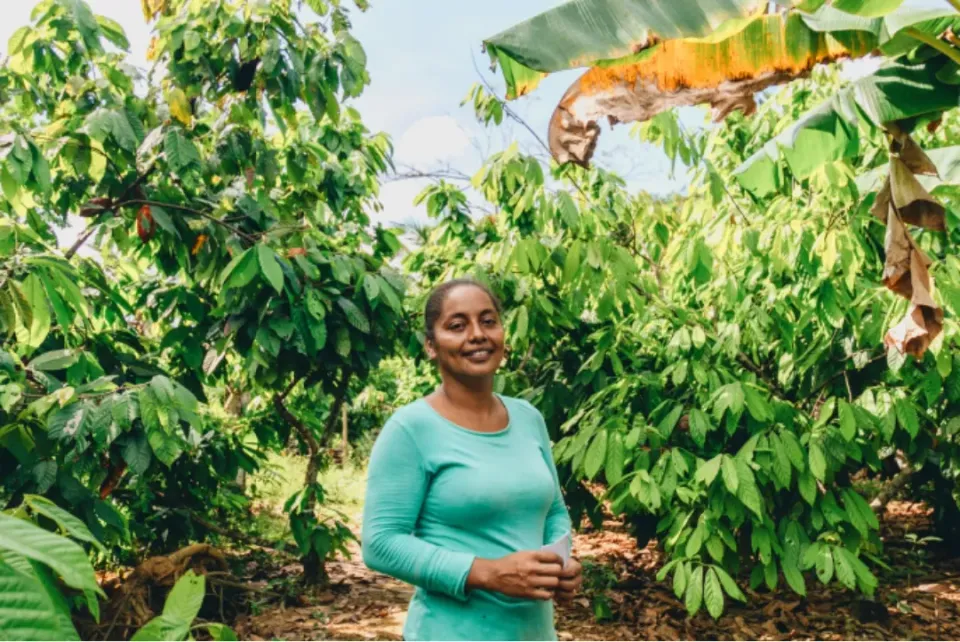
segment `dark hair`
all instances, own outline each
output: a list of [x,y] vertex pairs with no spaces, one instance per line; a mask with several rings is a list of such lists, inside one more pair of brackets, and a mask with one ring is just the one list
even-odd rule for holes
[[425,334],[427,339],[434,340],[434,327],[441,315],[445,300],[450,291],[461,286],[468,286],[475,287],[486,293],[491,300],[498,314],[502,316],[502,305],[499,299],[487,285],[471,278],[457,278],[445,282],[435,287],[428,296],[424,309]]

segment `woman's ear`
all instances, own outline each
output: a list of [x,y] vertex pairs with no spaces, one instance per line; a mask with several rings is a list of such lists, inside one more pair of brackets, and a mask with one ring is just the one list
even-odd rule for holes
[[436,351],[432,341],[429,339],[424,340],[424,348],[426,353],[428,357],[431,361],[436,359]]

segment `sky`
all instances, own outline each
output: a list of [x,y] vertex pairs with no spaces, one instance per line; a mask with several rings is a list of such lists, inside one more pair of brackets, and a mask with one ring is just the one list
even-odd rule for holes
[[[476,122],[471,107],[459,105],[481,71],[502,97],[505,88],[499,74],[491,71],[488,57],[482,51],[482,40],[559,3],[555,0],[486,0],[482,3],[451,2],[447,0],[418,0],[411,2],[372,0],[370,9],[363,13],[351,6],[353,33],[366,49],[371,83],[355,103],[371,130],[388,132],[394,143],[396,164],[425,171],[450,167],[472,176],[480,167],[485,157],[503,149],[516,139],[524,150],[538,150],[538,144],[524,128],[515,125],[487,128]],[[627,124],[602,134],[597,162],[627,177],[631,187],[663,193],[682,187],[682,175],[670,180],[668,160],[658,148],[629,139]],[[111,17],[123,26],[131,43],[130,63],[147,69],[145,54],[151,36],[137,0],[87,0],[94,12]],[[579,73],[573,70],[548,77],[537,91],[510,104],[542,138],[546,137],[547,125],[554,106]],[[385,183],[380,194],[385,209],[379,216],[385,224],[427,220],[424,211],[411,203],[429,181],[405,179]],[[5,51],[8,39],[17,28],[28,23],[35,0],[5,1],[0,26],[0,51]]]
[[[389,133],[395,145],[395,163],[423,171],[449,167],[472,176],[489,154],[502,150],[515,139],[525,151],[539,150],[537,142],[524,128],[513,124],[488,129],[476,122],[471,106],[459,106],[472,84],[480,80],[479,71],[502,97],[504,86],[499,74],[491,71],[488,57],[481,50],[483,40],[557,4],[559,0],[487,0],[471,3],[447,0],[372,0],[369,10],[361,12],[351,6],[353,33],[366,49],[371,83],[355,104],[370,129]],[[629,188],[663,194],[683,188],[683,173],[671,177],[669,161],[658,147],[629,138],[630,124],[611,128],[604,125],[594,162],[627,178]],[[549,75],[536,91],[509,104],[545,140],[551,111],[582,69]],[[150,38],[150,28],[145,24],[138,0],[87,0],[94,12],[111,17],[123,26],[131,43],[130,63],[147,69],[145,54]],[[427,183],[426,179],[386,181],[380,194],[385,210],[377,217],[386,224],[427,220],[425,212],[411,203]],[[28,21],[35,0],[4,0],[3,19],[0,23],[0,51],[5,51],[9,36]],[[680,119],[690,128],[705,123],[706,108],[684,108]]]

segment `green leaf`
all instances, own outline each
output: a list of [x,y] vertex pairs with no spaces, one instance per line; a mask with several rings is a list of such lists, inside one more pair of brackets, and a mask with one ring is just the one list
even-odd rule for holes
[[714,560],[719,563],[722,563],[724,556],[724,545],[723,541],[719,535],[713,533],[706,541],[705,545],[710,556]]
[[784,445],[776,433],[770,433],[768,441],[769,447],[773,452],[773,470],[775,479],[780,488],[789,488],[792,477],[792,471],[791,464]]
[[702,410],[694,408],[689,411],[689,430],[691,437],[698,446],[703,447],[705,443],[707,434],[712,428],[708,418]]
[[912,402],[907,399],[898,399],[894,406],[898,423],[912,438],[916,438],[919,432],[919,419],[915,408]]
[[84,402],[70,403],[48,417],[47,422],[47,429],[49,438],[55,440],[62,440],[75,439],[83,434],[86,430],[91,414],[89,406]]
[[50,567],[70,587],[82,591],[91,591],[96,594],[102,595],[96,580],[95,574],[85,551],[75,542],[45,530],[29,522],[0,513],[0,550],[9,551]]
[[608,438],[606,430],[602,430],[594,436],[587,449],[584,461],[584,471],[587,477],[592,480],[603,466],[606,456]]
[[710,568],[707,572],[704,582],[704,601],[710,615],[716,620],[722,615],[724,608],[724,599],[720,581],[714,568]]
[[199,165],[201,158],[199,153],[193,142],[184,136],[182,131],[178,126],[167,130],[164,141],[164,151],[167,162],[172,170],[176,173],[180,173],[185,169],[194,164]]
[[684,563],[680,563],[676,568],[673,579],[673,588],[675,596],[679,599],[684,595],[687,586],[688,574],[686,566]]
[[614,486],[623,478],[623,472],[626,456],[622,435],[618,432],[612,432],[609,437],[605,462],[605,476],[606,480],[610,486]]
[[706,530],[703,522],[700,521],[687,540],[685,548],[685,556],[692,558],[699,554],[706,536]]
[[721,467],[724,483],[729,492],[736,495],[739,487],[739,478],[737,472],[736,464],[733,458],[728,455],[723,455],[721,461]]
[[717,419],[721,418],[724,412],[728,410],[736,416],[739,416],[743,409],[744,403],[744,390],[740,383],[732,383],[724,386],[720,389],[714,407],[714,415]]
[[846,401],[841,400],[839,403],[839,423],[840,431],[845,440],[852,441],[856,435],[857,424],[853,409]]
[[823,426],[831,419],[835,411],[837,401],[835,397],[829,397],[822,405],[820,409],[819,414],[815,423],[815,427]]
[[521,306],[517,311],[516,320],[516,340],[523,340],[527,335],[529,323],[529,316],[527,308],[525,306]]
[[806,596],[806,592],[805,581],[803,575],[798,568],[794,560],[781,559],[781,567],[786,581],[793,591],[802,596]]
[[835,565],[835,570],[837,578],[843,585],[850,589],[855,589],[857,585],[857,580],[854,568],[850,558],[852,554],[844,548],[840,547],[833,547],[833,558]]
[[809,464],[811,472],[818,481],[825,481],[826,475],[826,467],[827,465],[825,457],[819,444],[811,441],[809,444]]
[[48,499],[38,495],[23,495],[23,505],[29,506],[32,511],[53,520],[63,533],[72,537],[77,540],[88,543],[100,550],[104,550],[103,546],[92,534],[85,524],[79,519]]
[[657,430],[665,441],[669,438],[681,416],[683,411],[683,406],[679,405],[675,405],[671,410],[659,423],[657,427]]
[[828,584],[832,579],[834,572],[834,563],[833,548],[826,545],[820,545],[818,554],[816,560],[816,573],[818,578],[822,584]]
[[805,470],[799,474],[798,481],[798,489],[803,499],[812,506],[816,499],[817,490],[816,481],[810,471]]
[[168,595],[165,602],[162,615],[170,621],[190,625],[199,613],[205,596],[205,576],[195,574],[192,570],[188,570],[185,574],[180,577]]
[[103,51],[99,41],[99,27],[95,17],[87,3],[81,0],[58,0],[60,4],[67,8],[72,15],[74,24],[79,32],[87,49],[92,52]]
[[134,474],[143,474],[148,469],[152,458],[150,445],[145,435],[141,433],[130,434],[125,443],[121,452],[124,460],[128,465]]
[[253,247],[249,249],[235,257],[221,273],[220,281],[224,291],[236,288],[241,288],[247,285],[259,272],[259,266],[256,254]]
[[131,642],[153,642],[157,641],[172,642],[179,642],[187,638],[191,625],[174,621],[163,615],[152,619],[139,630],[131,637]]
[[717,455],[717,456],[702,464],[697,470],[695,477],[698,480],[703,482],[706,486],[710,486],[713,482],[720,470],[723,455]]
[[337,302],[347,317],[348,322],[363,333],[370,333],[370,322],[366,315],[358,306],[348,299],[340,297]]
[[714,569],[726,594],[732,598],[742,602],[746,602],[746,597],[731,576],[722,567],[716,566]]
[[[868,529],[879,530],[879,520],[867,502],[861,495],[851,488],[846,488],[841,493],[847,513],[851,518],[851,522],[860,531],[863,536],[866,536]],[[861,523],[863,527],[857,527],[857,522]]]
[[232,628],[224,624],[214,623],[205,625],[213,640],[217,642],[238,642],[238,637]]
[[780,434],[780,440],[791,463],[798,472],[803,472],[806,468],[806,461],[801,446],[797,437],[791,430],[783,430]]
[[100,28],[100,30],[107,39],[116,46],[122,50],[129,51],[130,44],[121,25],[115,21],[102,15],[97,15],[96,21]]
[[279,295],[283,292],[284,280],[283,272],[274,252],[271,248],[264,244],[257,245],[258,260],[261,272],[269,283]]
[[27,345],[32,348],[37,348],[43,343],[51,328],[51,319],[50,308],[42,282],[36,274],[30,274],[23,282],[23,291],[32,314],[28,325],[29,333]]
[[47,569],[16,554],[0,549],[0,640],[34,640],[38,641],[81,640],[71,620],[70,608]]
[[156,429],[148,430],[147,437],[150,447],[158,460],[169,468],[176,460],[182,452],[179,440],[171,435],[167,434],[163,429]]
[[695,615],[699,610],[701,606],[703,597],[704,567],[698,566],[690,575],[686,586],[685,605],[687,610],[690,615]]
[[737,495],[741,502],[756,515],[762,519],[764,511],[764,502],[757,486],[753,472],[748,463],[742,459],[738,458],[736,462],[737,473],[739,481],[739,486]]
[[36,357],[30,361],[26,366],[30,369],[40,371],[54,371],[67,369],[78,361],[79,357],[79,352],[71,349],[64,349],[47,352]]
[[766,422],[772,419],[772,411],[768,402],[756,389],[751,386],[743,386],[744,396],[747,408],[751,416],[759,422]]

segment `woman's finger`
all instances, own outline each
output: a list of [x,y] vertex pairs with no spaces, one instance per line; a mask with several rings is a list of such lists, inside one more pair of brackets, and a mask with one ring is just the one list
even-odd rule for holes
[[535,573],[539,575],[547,575],[557,577],[562,576],[563,568],[560,564],[546,563],[540,563],[535,569]]
[[536,589],[529,592],[530,598],[538,600],[542,600],[546,601],[554,599],[555,594],[553,591],[549,591],[540,589]]
[[560,581],[557,576],[549,575],[536,575],[531,578],[531,583],[535,586],[551,589],[555,589],[560,585]]
[[573,580],[562,580],[558,583],[557,588],[560,591],[570,592],[574,592],[581,586],[581,582],[578,578]]
[[564,567],[562,568],[561,577],[564,578],[573,578],[582,574],[582,566],[578,561],[571,559],[569,563]]

